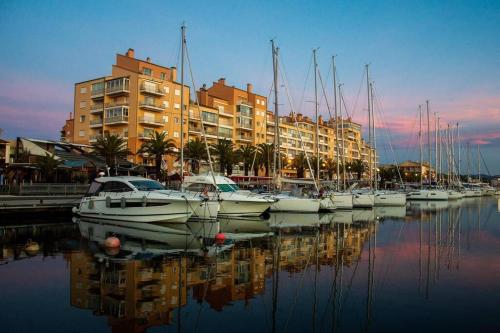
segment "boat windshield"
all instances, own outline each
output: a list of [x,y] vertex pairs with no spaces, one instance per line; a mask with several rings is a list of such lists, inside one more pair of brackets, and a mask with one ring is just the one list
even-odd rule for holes
[[163,185],[158,182],[151,180],[132,180],[134,181],[129,181],[137,190],[142,191],[164,190],[165,188]]
[[239,187],[235,184],[217,184],[218,189],[222,192],[234,192],[239,190]]

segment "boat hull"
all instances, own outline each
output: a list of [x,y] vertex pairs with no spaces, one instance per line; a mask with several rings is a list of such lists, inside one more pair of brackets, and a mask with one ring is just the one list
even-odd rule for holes
[[364,193],[354,193],[352,194],[353,200],[353,207],[356,208],[370,208],[374,206],[374,200],[375,202],[374,194]]
[[389,193],[381,192],[379,193],[375,193],[374,202],[375,206],[405,206],[406,204],[406,197],[404,193]]
[[335,193],[335,192],[330,194],[330,200],[332,201],[333,205],[333,209],[338,210],[352,210],[353,208],[353,198],[351,194],[349,193]]
[[407,196],[407,200],[430,200],[435,201],[444,200],[448,200],[448,194],[446,191],[432,190],[419,190],[421,191],[416,191],[408,193]]
[[318,213],[320,206],[320,200],[318,199],[299,198],[289,197],[278,197],[279,200],[271,205],[270,210],[272,212],[289,212],[312,213]]

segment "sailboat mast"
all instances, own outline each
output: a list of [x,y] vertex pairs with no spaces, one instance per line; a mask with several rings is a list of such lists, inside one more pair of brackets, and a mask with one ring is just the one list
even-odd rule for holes
[[371,105],[371,109],[372,117],[371,115],[372,123],[372,129],[373,143],[374,159],[373,163],[374,167],[374,189],[377,190],[378,188],[378,177],[376,149],[376,142],[375,125],[374,104],[374,100],[373,96],[374,96],[373,82],[371,82],[370,85]]
[[313,49],[314,67],[314,78],[315,100],[314,99],[315,106],[315,124],[316,122],[315,130],[316,128],[315,138],[316,148],[315,146],[316,154],[316,176],[319,181],[320,175],[319,177],[320,169],[320,164],[319,143],[319,132],[318,111],[318,103],[317,82],[317,73],[318,71],[317,66],[317,62],[316,53],[317,49]]
[[481,182],[481,173],[480,169],[481,171],[480,155],[480,151],[479,144],[477,144],[477,148],[478,162],[478,179],[480,184]]
[[364,66],[366,67],[367,89],[367,95],[368,117],[368,124],[369,134],[368,138],[369,156],[368,170],[369,172],[369,185],[371,189],[372,187],[372,181],[373,177],[372,172],[372,155],[371,142],[372,134],[371,129],[372,131],[371,124],[371,112],[370,93],[370,89],[369,68],[369,63]]
[[346,167],[345,162],[346,164],[345,155],[345,148],[344,127],[344,120],[342,114],[342,95],[341,88],[342,84],[338,84],[339,96],[339,112],[341,120],[341,127],[342,139],[341,137],[342,143],[341,147],[342,151],[342,159],[343,173],[342,171],[343,177],[343,186],[344,192],[347,188],[346,183]]
[[419,140],[419,149],[420,169],[420,187],[422,190],[423,186],[423,158],[422,139],[422,114],[421,105],[419,105],[419,136],[418,134]]
[[439,172],[438,153],[438,113],[436,112],[434,112],[434,129],[435,139],[434,137],[435,143],[435,169],[436,183],[439,183],[438,174],[439,176]]
[[185,30],[186,28],[184,24],[182,24],[181,29],[181,40],[182,38],[181,45],[181,90],[180,94],[181,104],[181,128],[180,133],[181,131],[180,138],[180,153],[181,175],[181,180],[183,180],[184,174],[184,114],[185,110],[184,101],[184,69],[185,47],[186,42],[185,37]]
[[471,181],[470,180],[470,142],[467,142],[467,182]]
[[336,155],[337,159],[336,164],[336,170],[337,190],[341,189],[340,188],[340,180],[339,176],[340,172],[340,166],[339,143],[339,129],[338,122],[337,99],[337,92],[336,71],[335,56],[332,56],[333,83],[334,101],[335,126],[336,136],[335,135],[336,141]]
[[458,121],[456,125],[457,131],[457,142],[458,158],[457,163],[458,161],[458,167],[457,172],[458,170],[458,177],[457,175],[458,181],[459,182],[460,182],[461,172],[461,149],[459,124]]
[[278,49],[275,47],[274,40],[271,40],[272,47],[273,67],[273,73],[274,95],[274,117],[275,127],[274,146],[275,144],[273,155],[273,177],[277,177],[281,172],[281,158],[279,157],[280,151],[279,123],[278,100]]
[[431,185],[432,181],[432,175],[431,168],[432,170],[431,150],[430,131],[430,115],[429,104],[429,100],[426,100],[426,104],[427,122],[427,141],[428,151],[429,171],[428,178],[429,186]]

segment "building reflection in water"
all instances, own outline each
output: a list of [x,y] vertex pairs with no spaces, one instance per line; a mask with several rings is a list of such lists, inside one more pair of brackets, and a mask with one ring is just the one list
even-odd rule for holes
[[[188,290],[195,302],[207,302],[213,310],[220,311],[233,302],[240,301],[247,303],[256,296],[264,294],[266,278],[272,278],[277,270],[292,273],[302,272],[309,265],[338,265],[340,255],[345,266],[359,259],[363,245],[369,233],[373,231],[373,224],[332,224],[296,229],[292,228],[278,229],[274,236],[267,236],[238,241],[214,255],[206,255],[210,251],[186,253],[180,246],[179,234],[162,231],[155,225],[151,226],[156,231],[149,233],[141,229],[124,226],[107,226],[87,221],[80,221],[81,234],[89,239],[89,250],[72,252],[67,255],[70,265],[71,305],[78,308],[91,310],[96,315],[107,316],[109,324],[113,330],[141,332],[149,327],[172,324],[177,320],[174,309],[182,308],[187,304]],[[115,255],[109,255],[99,246],[108,234],[116,234],[122,241],[122,250]],[[196,237],[183,236],[191,245]],[[163,254],[158,250],[163,243]],[[261,220],[261,225],[270,222]],[[260,232],[266,228],[259,227]]]

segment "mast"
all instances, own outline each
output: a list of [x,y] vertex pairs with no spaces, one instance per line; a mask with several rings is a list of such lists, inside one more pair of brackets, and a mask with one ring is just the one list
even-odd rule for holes
[[340,189],[340,180],[339,176],[340,172],[340,168],[339,141],[339,128],[338,123],[337,100],[337,90],[336,73],[335,56],[332,56],[333,69],[333,81],[334,103],[335,122],[336,140],[336,158],[337,156],[336,169],[337,191]]
[[316,176],[319,182],[320,176],[319,177],[320,171],[320,164],[319,143],[319,133],[318,112],[318,104],[317,83],[317,71],[318,73],[317,64],[316,53],[317,49],[313,49],[314,69],[314,78],[315,100],[315,116],[316,122],[315,120],[316,125],[315,127],[316,131],[315,135],[316,147],[315,146],[316,154]]
[[419,150],[420,170],[420,187],[422,190],[423,186],[423,158],[422,139],[422,114],[421,105],[419,105],[419,136],[418,134],[419,140]]
[[[275,147],[273,154],[273,177],[275,178],[280,175],[281,171],[281,159],[279,155],[280,153],[279,123],[278,100],[278,48],[275,48],[274,40],[275,39],[271,40],[272,47],[273,65],[274,99],[274,110],[275,130],[274,143]],[[276,166],[278,165],[278,171]]]
[[346,189],[346,176],[345,172],[346,168],[345,161],[345,148],[344,127],[344,121],[342,115],[342,97],[341,88],[342,84],[338,84],[339,94],[339,112],[341,120],[342,143],[341,147],[342,149],[342,159],[343,173],[342,171],[343,177],[343,186],[344,192]]
[[435,130],[434,128],[435,135],[435,139],[434,137],[435,143],[435,167],[436,183],[439,183],[439,177],[438,179],[439,172],[438,153],[438,113],[436,112],[434,112],[434,120]]
[[364,66],[366,67],[367,87],[367,94],[368,116],[368,122],[369,134],[368,138],[369,156],[369,164],[368,168],[369,174],[369,182],[370,190],[372,187],[372,181],[373,177],[372,172],[372,157],[371,140],[372,136],[371,127],[371,111],[370,94],[370,90],[369,69],[369,63]]
[[374,169],[374,189],[377,190],[378,188],[378,178],[376,148],[376,142],[375,125],[374,104],[373,105],[374,101],[373,95],[374,96],[373,82],[371,82],[370,85],[371,105],[371,109],[372,117],[371,115],[372,123],[372,129],[373,143],[374,159],[373,163]]
[[480,151],[479,144],[477,144],[477,148],[478,162],[478,179],[480,184],[481,182],[481,173],[480,169],[481,171],[480,155]]
[[458,177],[458,183],[460,183],[461,171],[461,150],[460,137],[459,124],[457,121],[456,125],[457,131],[457,139],[458,161],[457,159],[458,165],[458,171],[457,169],[458,174],[457,179]]
[[430,131],[430,119],[429,104],[429,100],[426,100],[426,104],[427,122],[427,139],[428,151],[429,171],[428,179],[429,183],[429,186],[431,186],[432,180],[432,175],[431,168],[432,170],[431,150]]
[[467,182],[471,181],[470,180],[470,142],[467,142]]
[[181,175],[181,181],[183,181],[184,173],[184,69],[185,47],[186,42],[185,37],[185,28],[184,22],[181,27],[181,37],[182,41],[181,52],[181,91],[180,95],[181,103],[181,124],[180,153]]

